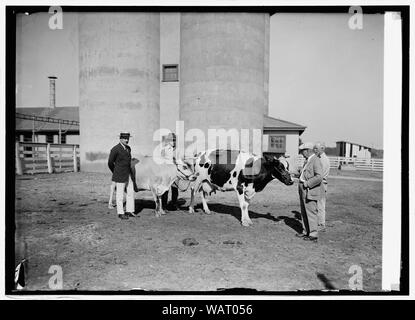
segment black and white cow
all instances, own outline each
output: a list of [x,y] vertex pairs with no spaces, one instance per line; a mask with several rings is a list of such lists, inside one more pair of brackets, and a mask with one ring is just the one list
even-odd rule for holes
[[210,215],[210,211],[207,205],[206,196],[217,190],[224,191],[236,190],[241,210],[241,221],[243,226],[248,226],[252,224],[251,220],[248,213],[248,208],[250,201],[256,193],[262,191],[268,183],[274,179],[278,179],[286,185],[292,185],[293,181],[288,170],[288,164],[285,158],[264,158],[245,152],[233,150],[207,150],[196,156],[194,164],[194,169],[198,176],[191,190],[191,199],[189,207],[189,213],[194,213],[194,199],[196,191],[201,193],[203,205],[203,210]]

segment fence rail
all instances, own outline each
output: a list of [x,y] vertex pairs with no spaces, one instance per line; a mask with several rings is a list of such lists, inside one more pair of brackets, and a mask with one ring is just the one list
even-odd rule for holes
[[[372,171],[383,172],[383,159],[371,159],[348,157],[337,157],[329,156],[330,164],[330,168],[342,169],[346,169],[346,168],[354,170],[363,171]],[[298,166],[302,166],[304,162],[304,157],[301,156],[296,158],[296,163],[297,161]]]
[[33,142],[16,142],[15,157],[16,173],[17,175],[42,173],[67,172],[79,172],[79,145],[73,144],[31,143]]

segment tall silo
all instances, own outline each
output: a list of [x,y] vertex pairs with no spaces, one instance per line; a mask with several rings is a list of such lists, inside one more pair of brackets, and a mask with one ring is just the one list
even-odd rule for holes
[[159,128],[159,85],[160,13],[135,13],[79,13],[79,87],[81,171],[107,171],[107,160],[110,148],[118,142],[118,136],[121,131],[129,131],[132,136],[130,143],[132,154],[152,154],[154,145],[153,140],[153,132]]
[[256,144],[261,144],[262,139],[263,117],[266,112],[268,85],[267,71],[268,61],[269,14],[261,13],[183,13],[181,17],[180,98],[180,117],[184,122],[185,131],[194,128],[201,129],[207,137],[208,129],[236,129],[239,133],[241,129],[250,129],[251,135],[250,151],[261,150],[261,145],[252,146],[252,129],[260,130],[260,137],[256,136]]

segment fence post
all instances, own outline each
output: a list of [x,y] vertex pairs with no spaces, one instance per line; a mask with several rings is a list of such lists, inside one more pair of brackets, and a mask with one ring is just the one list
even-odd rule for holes
[[50,143],[48,143],[46,149],[46,154],[47,162],[48,172],[49,174],[53,173],[53,169],[51,156],[50,149]]
[[369,160],[371,161],[371,171],[374,171],[374,163],[373,159]]
[[23,174],[22,165],[20,157],[20,146],[19,141],[16,141],[15,148],[15,153],[16,169],[16,173],[17,175],[21,175]]
[[74,145],[73,148],[73,160],[74,172],[78,172],[77,159],[77,152],[76,145]]

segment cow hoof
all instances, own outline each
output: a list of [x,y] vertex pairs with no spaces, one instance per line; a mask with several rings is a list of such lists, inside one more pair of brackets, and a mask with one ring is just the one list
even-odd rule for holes
[[196,211],[192,208],[189,208],[189,214],[194,214],[195,212]]
[[161,216],[161,214],[160,213],[156,211],[155,214],[156,218],[162,217]]
[[247,227],[251,226],[252,225],[252,221],[250,221],[244,220],[246,221],[242,221],[242,226]]
[[164,211],[159,212],[162,214],[160,215],[166,215],[166,212]]
[[211,211],[210,210],[207,210],[206,209],[205,214],[210,215],[211,213]]

